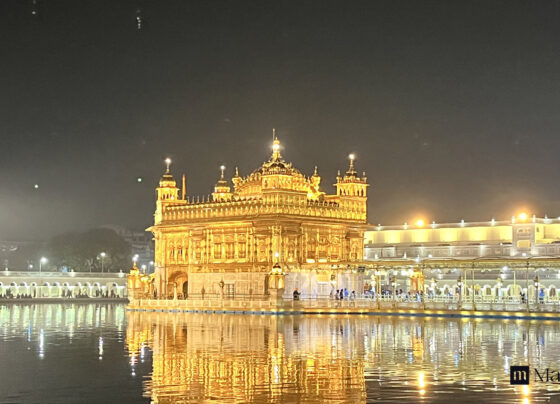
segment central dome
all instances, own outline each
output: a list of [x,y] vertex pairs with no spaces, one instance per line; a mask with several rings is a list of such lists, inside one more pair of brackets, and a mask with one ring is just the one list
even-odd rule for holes
[[300,171],[293,167],[291,163],[286,162],[282,157],[280,151],[280,144],[279,140],[275,137],[273,144],[273,151],[271,156],[269,160],[261,165],[262,166],[253,171],[253,175],[254,174],[258,173],[262,175],[302,175]]
[[272,153],[268,161],[265,162],[246,177],[240,177],[236,174],[233,180],[235,188],[235,192],[238,197],[258,197],[265,190],[285,190],[301,192],[307,195],[312,199],[317,199],[323,194],[319,189],[320,177],[315,174],[312,178],[308,178],[297,169],[290,163],[284,160],[280,152],[280,141],[275,137],[272,148]]

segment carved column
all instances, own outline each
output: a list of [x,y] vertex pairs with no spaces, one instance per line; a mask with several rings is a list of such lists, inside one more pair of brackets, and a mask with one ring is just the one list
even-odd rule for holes
[[316,240],[315,255],[315,259],[317,260],[319,259],[320,241],[320,231],[321,230],[317,229],[316,236]]
[[235,261],[238,261],[239,257],[238,244],[238,230],[236,227],[234,230],[234,257]]
[[225,231],[223,228],[222,231],[221,238],[222,236],[221,243],[221,259],[224,260],[226,256],[226,242]]

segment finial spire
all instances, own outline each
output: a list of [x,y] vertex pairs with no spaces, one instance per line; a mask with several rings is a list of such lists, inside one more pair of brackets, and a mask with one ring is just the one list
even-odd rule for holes
[[226,168],[225,165],[221,165],[220,167],[221,173],[221,178],[219,179],[223,180],[224,178],[224,173]]
[[235,170],[235,176],[238,177],[239,175],[238,168],[236,165]]
[[275,129],[273,129],[273,143],[272,147],[273,151],[271,158],[274,161],[281,160],[282,157],[280,153],[280,142],[277,137]]
[[356,173],[354,166],[354,161],[356,157],[355,154],[352,153],[348,155],[350,162],[349,169],[347,172],[347,174],[351,175],[355,175]]
[[169,173],[170,171],[170,166],[172,162],[173,161],[169,158],[167,158],[165,159],[166,169],[166,173]]
[[318,176],[318,168],[316,165],[314,168],[314,174],[312,175],[317,176]]

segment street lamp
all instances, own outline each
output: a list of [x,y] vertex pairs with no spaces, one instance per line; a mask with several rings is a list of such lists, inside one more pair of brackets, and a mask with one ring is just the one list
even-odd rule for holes
[[42,270],[42,265],[46,264],[48,261],[49,260],[45,257],[41,257],[39,261],[40,265],[40,273]]
[[500,275],[497,279],[497,287],[496,296],[496,300],[501,300],[502,285],[503,279],[502,274],[500,274]]
[[104,271],[104,258],[106,257],[106,253],[105,252],[101,252],[100,254],[101,260],[102,270],[102,274]]
[[462,298],[462,279],[460,275],[457,282],[457,285],[459,289],[459,309],[461,308]]
[[539,296],[539,277],[537,276],[536,275],[534,279],[535,293],[535,301],[538,303],[540,303]]
[[526,302],[526,310],[529,311],[529,288],[528,283],[529,265],[529,261],[527,258],[526,265],[526,294],[525,298]]
[[471,286],[472,304],[472,310],[475,311],[476,311],[476,301],[475,278],[475,264],[473,261],[472,265],[471,270],[472,268],[472,281]]
[[396,305],[396,285],[397,287],[396,277],[392,275],[391,282],[393,297],[393,304]]

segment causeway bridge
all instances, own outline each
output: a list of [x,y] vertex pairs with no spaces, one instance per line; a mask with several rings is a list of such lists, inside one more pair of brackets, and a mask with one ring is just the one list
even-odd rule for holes
[[5,270],[0,272],[0,296],[13,295],[26,295],[36,298],[53,298],[82,296],[93,297],[109,297],[122,298],[127,297],[126,272],[110,273],[72,272],[49,272],[15,271]]

